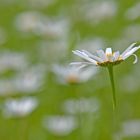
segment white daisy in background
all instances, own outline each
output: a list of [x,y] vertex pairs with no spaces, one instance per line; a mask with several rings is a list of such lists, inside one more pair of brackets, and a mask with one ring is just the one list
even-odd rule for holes
[[43,119],[43,127],[49,131],[51,133],[57,136],[64,136],[68,135],[74,131],[78,126],[76,119],[72,116],[56,115],[52,116],[49,116]]
[[[138,40],[139,40],[140,32],[140,25],[135,23],[136,24],[132,24],[124,28],[124,30],[122,32],[122,36],[119,38],[124,39],[125,43],[127,41],[128,42],[129,41],[130,42],[134,42]],[[122,47],[122,44],[121,45]]]
[[57,39],[60,38],[66,38],[68,34],[70,28],[69,24],[70,26],[69,20],[65,17],[59,18],[61,17],[56,17],[55,19],[51,18],[50,18],[46,16],[40,12],[36,11],[28,11],[21,13],[16,16],[15,21],[15,25],[16,29],[24,33],[34,33],[36,35],[46,38],[46,37],[51,38]]
[[18,92],[26,93],[30,93],[37,92],[43,84],[44,79],[46,72],[46,67],[44,67],[44,65],[39,64],[41,65],[32,66],[32,67],[25,70],[24,70],[18,74],[17,75],[13,80],[13,84],[15,88]]
[[[115,16],[116,16],[118,10],[117,3],[114,1],[92,1],[88,3],[86,2],[84,3],[83,1],[83,5],[80,5],[80,8],[78,3],[78,9],[80,10],[80,14],[83,16],[80,16],[90,23],[96,24],[106,20],[111,19]],[[81,4],[81,1],[80,2]]]
[[0,53],[0,67],[1,65],[0,70],[1,73],[7,71],[7,70],[11,70],[20,71],[26,69],[29,64],[28,63],[27,55],[23,53],[13,52],[7,51],[3,51],[5,52]]
[[3,109],[3,115],[5,118],[9,118],[13,117],[17,118],[18,117],[24,117],[28,115],[34,111],[38,104],[38,100],[36,98],[28,97],[23,97],[25,98],[17,99],[7,99],[4,104]]
[[112,49],[110,48],[106,48],[106,49],[105,53],[103,50],[97,50],[97,55],[95,55],[85,50],[80,50],[82,51],[77,50],[73,51],[74,54],[79,56],[80,57],[86,61],[82,62],[74,62],[70,64],[72,65],[76,65],[80,67],[81,69],[81,67],[85,67],[90,65],[99,66],[107,67],[108,69],[111,83],[113,95],[113,107],[115,110],[116,104],[115,87],[114,81],[113,70],[113,66],[119,64],[123,61],[127,59],[129,57],[133,55],[135,57],[135,61],[133,62],[134,64],[137,63],[137,57],[134,53],[139,49],[140,49],[140,46],[135,43],[134,43],[130,45],[124,52],[120,54],[120,52],[118,51],[112,52]]
[[131,138],[129,137],[133,138],[137,137],[140,138],[140,120],[129,120],[124,122],[123,122],[122,126],[122,130],[121,133],[124,139],[125,138]]
[[[0,80],[0,96],[7,96],[19,94],[29,94],[38,92],[39,88],[40,89],[44,82],[44,78],[46,75],[46,66],[42,65],[43,64],[39,64],[31,67],[27,67],[27,68],[20,71],[12,77],[8,78],[7,77]],[[9,63],[11,63],[10,61],[9,59]],[[1,63],[1,59],[0,61]],[[22,69],[22,66],[21,67]]]
[[63,104],[62,103],[62,108],[65,112],[74,115],[72,114],[87,113],[94,113],[96,112],[97,114],[97,110],[98,112],[100,108],[100,104],[99,100],[98,100],[95,98],[81,98],[77,99],[71,99],[65,100]]
[[73,67],[69,66],[54,65],[53,68],[53,72],[57,75],[58,79],[59,82],[63,84],[72,84],[81,83],[87,81],[91,78],[91,76],[95,75],[97,73],[97,69],[96,68],[94,69],[90,67],[85,69],[78,68],[74,66]]
[[56,39],[60,39],[67,38],[67,37],[69,33],[70,25],[69,20],[67,20],[67,17],[62,17],[64,18],[49,19],[47,17],[46,22],[43,23],[45,24],[40,25],[38,29],[38,34],[43,35],[41,36],[46,37]]
[[[121,80],[120,84],[122,85],[120,88],[124,93],[129,94],[134,94],[138,92],[140,88],[139,84],[140,82],[140,76],[139,72],[140,66],[138,65],[132,70],[131,74],[128,74],[127,76],[127,74],[122,77]],[[134,81],[136,82],[131,82]],[[123,88],[126,87],[128,88]]]
[[37,33],[38,29],[41,27],[39,26],[45,26],[43,25],[45,21],[46,23],[46,17],[41,13],[37,11],[27,11],[20,13],[16,16],[15,21],[15,26],[19,31],[24,32],[30,32]]
[[[43,40],[45,41],[41,41],[37,44],[38,48],[37,49],[39,54],[39,58],[42,59],[40,60],[46,63],[56,63],[61,60],[67,57],[68,47],[69,43],[68,45],[68,40],[64,38],[65,39],[52,40],[50,41],[46,40],[48,41]],[[54,58],[54,54],[58,54],[57,53],[62,55],[55,55],[55,56]]]
[[135,20],[140,18],[140,13],[138,12],[140,8],[140,2],[137,3],[133,6],[128,9],[125,14],[125,17],[130,20]]
[[96,122],[98,121],[100,117],[99,118],[100,108],[100,103],[98,99],[96,98],[88,98],[82,97],[78,99],[68,99],[63,102],[62,106],[62,110],[67,114],[68,114],[72,115],[76,117],[82,134],[82,136],[88,136],[86,137],[85,138],[85,139],[89,136],[93,134],[96,130],[95,125],[96,127]]

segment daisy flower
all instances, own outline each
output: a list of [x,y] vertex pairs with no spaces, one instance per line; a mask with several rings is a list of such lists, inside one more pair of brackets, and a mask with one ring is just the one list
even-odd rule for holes
[[66,115],[50,115],[52,116],[48,116],[44,118],[42,123],[44,128],[48,130],[48,131],[56,136],[66,136],[73,132],[78,126],[78,124],[77,120],[74,116]]
[[3,116],[7,118],[18,117],[24,117],[30,114],[35,110],[38,105],[38,100],[35,98],[28,97],[24,97],[20,99],[9,99],[5,101],[3,111]]
[[97,55],[95,55],[85,50],[77,50],[73,51],[74,54],[79,56],[85,60],[85,62],[74,62],[70,64],[75,65],[80,65],[78,66],[82,65],[85,66],[89,65],[93,65],[98,66],[96,65],[103,66],[107,66],[111,64],[112,65],[116,65],[127,59],[129,57],[133,55],[135,57],[135,61],[133,62],[134,64],[137,63],[137,56],[133,53],[136,52],[140,47],[140,46],[136,46],[136,43],[134,43],[130,45],[124,52],[120,54],[120,52],[118,51],[112,52],[112,49],[110,48],[106,48],[106,49],[105,53],[103,50],[97,50]]
[[115,90],[114,80],[113,71],[113,66],[119,64],[123,61],[127,59],[128,58],[133,55],[135,58],[134,62],[133,62],[134,64],[137,63],[138,60],[136,54],[134,54],[140,47],[140,45],[137,46],[136,43],[131,44],[123,53],[121,53],[118,51],[113,52],[111,48],[106,48],[105,52],[102,50],[97,50],[97,55],[95,55],[85,50],[77,50],[73,51],[74,54],[79,56],[80,57],[86,61],[82,62],[74,62],[70,64],[75,65],[82,67],[89,66],[87,65],[92,65],[106,67],[108,68],[110,78],[111,82],[112,89],[113,93],[113,104],[114,108],[116,107],[116,103]]
[[94,69],[91,67],[89,67],[85,69],[80,69],[83,67],[79,67],[77,70],[77,67],[74,66],[74,67],[60,65],[56,64],[55,66],[54,64],[52,71],[53,69],[53,71],[57,77],[57,78],[60,83],[65,85],[66,84],[75,84],[82,83],[88,81],[91,77],[92,76],[96,74],[97,73],[97,69],[96,68]]

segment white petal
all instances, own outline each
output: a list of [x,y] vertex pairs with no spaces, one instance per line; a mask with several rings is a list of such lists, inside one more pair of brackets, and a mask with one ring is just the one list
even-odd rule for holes
[[74,62],[70,63],[70,65],[78,67],[78,71],[79,70],[89,65],[93,65],[93,63],[85,62]]
[[134,64],[136,64],[138,60],[137,55],[133,54],[132,54],[135,58],[135,59],[133,63]]
[[128,58],[130,56],[140,48],[140,46],[138,47],[134,47],[134,48],[130,50],[126,53],[123,55],[122,56],[122,57],[124,60]]
[[138,59],[136,54],[132,54],[129,56],[133,56],[132,55],[136,58],[135,59],[133,63],[134,64],[136,64],[138,60]]
[[112,55],[112,49],[110,48],[106,48],[106,55]]
[[85,50],[81,50],[84,52],[91,58],[99,62],[103,62],[103,61],[100,57],[96,56]]
[[82,65],[78,67],[78,72],[80,69],[84,69],[82,68],[87,67],[87,65]]
[[104,61],[107,61],[107,58],[103,50],[97,50],[97,53],[100,58]]
[[106,48],[106,53],[105,53],[108,61],[113,62],[114,60],[114,56],[112,54],[112,49],[110,48]]
[[114,61],[118,60],[119,56],[120,56],[120,52],[119,51],[115,51],[117,52],[114,52],[113,57],[114,55]]
[[83,58],[87,57],[89,57],[80,51],[78,50],[74,51],[72,51],[74,54],[79,56]]
[[121,55],[123,56],[124,55],[136,45],[136,43],[132,43]]
[[76,70],[75,71],[77,72],[81,69],[87,66],[87,64],[82,64],[80,65],[71,65],[76,67],[75,68]]
[[81,55],[85,57],[88,57],[88,55],[81,51],[77,50],[76,51],[72,51],[73,53],[77,55],[77,54]]
[[75,51],[71,51],[76,55],[77,55],[86,60],[93,63],[95,65],[97,65],[97,61],[94,60],[88,57],[88,55],[87,55],[83,52],[77,50]]
[[72,65],[90,65],[94,63],[84,62],[73,62],[69,64]]

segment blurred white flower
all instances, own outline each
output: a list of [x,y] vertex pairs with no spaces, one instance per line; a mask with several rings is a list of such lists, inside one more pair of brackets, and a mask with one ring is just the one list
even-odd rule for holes
[[[140,82],[140,76],[139,71],[140,67],[138,64],[133,70],[131,73],[132,74],[127,74],[122,77],[121,80],[121,84],[120,82],[121,87],[120,87],[122,92],[123,90],[124,92],[122,93],[131,94],[137,94],[137,90],[138,92],[140,88],[139,84]],[[127,87],[128,88],[123,88],[123,87]],[[131,82],[134,81],[136,82]]]
[[128,138],[139,137],[140,139],[140,120],[128,120],[130,121],[125,121],[122,125],[122,131],[121,132],[123,137],[130,137]]
[[47,20],[45,24],[41,26],[40,27],[38,31],[38,35],[39,34],[45,37],[49,37],[50,39],[50,37],[55,39],[60,38],[67,38],[69,32],[69,28],[70,29],[68,20],[66,20],[66,16],[64,19],[59,19],[55,18],[58,20]]
[[2,79],[0,81],[0,96],[5,96],[14,95],[20,93],[20,94],[22,93],[26,94],[24,93],[33,93],[38,91],[43,84],[44,79],[46,72],[46,68],[44,66],[40,65],[35,65],[37,66],[34,66],[30,68],[24,69],[26,70],[21,71],[14,76],[15,77]]
[[125,40],[130,40],[128,41],[134,42],[138,40],[139,40],[140,32],[140,25],[138,24],[133,24],[129,26],[128,26],[125,28],[124,29],[122,34]]
[[[120,36],[118,36],[120,37],[116,39],[112,42],[112,46],[114,46],[114,48],[117,48],[121,50],[122,49],[124,49],[124,46],[127,46],[133,42],[137,42],[139,40],[140,32],[140,25],[138,24],[132,24],[130,25],[125,27],[122,31]],[[123,43],[123,47],[122,45]]]
[[0,70],[0,72],[5,72],[7,70],[13,70],[20,71],[25,69],[25,67],[26,69],[28,65],[27,56],[23,53],[14,52],[6,51],[7,52],[2,52],[0,55],[0,67],[1,65]]
[[18,30],[27,33],[33,33],[40,36],[52,38],[59,38],[66,37],[67,34],[69,30],[69,23],[67,19],[66,21],[66,17],[61,19],[61,18],[50,19],[41,13],[37,11],[31,11],[27,12],[28,11],[18,14],[15,20],[15,25]]
[[135,57],[135,61],[133,62],[134,64],[137,63],[137,57],[134,53],[139,49],[140,49],[140,46],[135,43],[131,44],[121,55],[119,51],[112,52],[112,49],[110,48],[106,48],[106,49],[105,53],[103,50],[98,50],[96,51],[98,56],[95,55],[85,50],[80,51],[78,50],[73,51],[74,54],[84,59],[86,61],[82,62],[74,62],[70,64],[75,65],[82,67],[84,67],[88,65],[100,66],[107,67],[109,65],[116,65],[127,59],[129,57],[133,55]]
[[46,117],[43,121],[43,124],[44,128],[45,128],[51,133],[58,136],[64,136],[68,135],[74,131],[77,127],[78,126],[77,122],[75,118],[71,116],[65,116],[58,115],[56,116],[50,116]]
[[67,113],[73,114],[86,113],[93,113],[97,112],[96,113],[98,112],[100,107],[100,103],[99,100],[98,100],[95,98],[82,98],[78,99],[69,99],[65,101],[64,102],[62,105],[63,110]]
[[25,93],[23,92],[25,92],[29,93],[38,91],[42,85],[43,83],[43,79],[45,75],[46,68],[45,67],[41,65],[36,65],[38,66],[34,66],[20,73],[15,77],[13,81],[13,85],[14,85],[17,91]]
[[140,13],[138,12],[140,8],[140,2],[137,3],[133,6],[128,9],[125,14],[125,17],[130,20],[135,20],[139,18],[140,18]]
[[[64,39],[64,40],[47,41],[43,41],[38,44],[39,48],[38,46],[39,49],[38,50],[40,57],[40,59],[44,59],[41,61],[45,61],[49,62],[54,61],[55,63],[62,59],[63,58],[67,57],[68,43],[68,41]],[[55,54],[62,54],[60,55],[55,55]],[[54,58],[54,55],[56,56]]]
[[85,16],[86,19],[89,23],[89,21],[95,23],[96,23],[109,19],[113,17],[117,14],[117,3],[115,1],[111,1],[109,0],[109,1],[89,2],[90,3],[85,5],[80,8],[83,12],[83,17]]
[[[122,78],[121,85],[122,85],[121,90],[124,91],[125,91],[125,93],[129,94],[129,93],[133,94],[140,88],[139,84],[139,80],[137,76],[133,75],[126,75],[126,76]],[[136,81],[137,82],[132,82],[132,81]],[[123,88],[123,87],[127,87],[128,88]]]
[[86,68],[87,69],[82,69],[72,66],[66,66],[58,65],[54,65],[53,67],[53,71],[56,75],[58,79],[59,82],[63,84],[73,84],[80,83],[88,81],[91,77],[97,73],[97,69],[96,68],[94,69],[90,67]]
[[38,104],[38,100],[36,98],[28,97],[23,97],[25,98],[17,99],[7,99],[4,104],[3,111],[3,115],[5,118],[18,117],[24,117],[28,115],[34,111]]
[[22,13],[20,13],[16,16],[15,23],[16,28],[20,31],[25,32],[33,32],[37,33],[40,27],[43,26],[44,26],[44,25],[46,21],[46,19],[44,15],[37,11],[26,11]]

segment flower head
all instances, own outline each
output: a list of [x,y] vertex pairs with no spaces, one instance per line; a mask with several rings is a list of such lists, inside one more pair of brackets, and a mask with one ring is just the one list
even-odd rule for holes
[[57,136],[64,136],[68,135],[78,127],[78,124],[76,118],[72,116],[66,115],[67,116],[63,115],[55,115],[53,116],[48,116],[43,119],[43,123],[44,129],[45,127],[48,131]]
[[71,99],[65,100],[63,104],[62,105],[62,109],[67,113],[72,115],[77,114],[82,114],[86,113],[85,114],[98,112],[100,108],[100,101],[98,99],[94,98],[84,98],[82,97],[78,99]]
[[24,117],[28,115],[34,111],[38,104],[38,100],[35,98],[28,97],[24,97],[20,99],[10,99],[6,100],[4,104],[3,113],[4,117],[10,118],[13,117]]
[[77,50],[73,51],[73,53],[79,56],[85,60],[85,62],[74,62],[70,64],[74,65],[85,66],[89,65],[93,65],[97,66],[97,65],[106,67],[107,66],[111,64],[112,65],[116,65],[127,59],[129,56],[133,55],[135,57],[135,61],[133,62],[134,64],[137,63],[137,56],[133,53],[136,52],[140,47],[140,46],[136,46],[136,43],[132,43],[134,44],[131,44],[121,55],[119,51],[112,52],[112,49],[110,48],[106,48],[106,49],[105,53],[103,50],[97,50],[97,55],[95,55],[85,50],[80,50],[82,51]]
[[73,66],[74,67],[66,66],[58,65],[54,65],[53,68],[53,72],[57,75],[58,81],[62,84],[73,84],[82,83],[89,80],[91,77],[91,76],[96,74],[97,73],[97,69],[92,69],[94,68],[89,67],[86,69],[80,69],[83,67],[79,67],[77,70],[77,67]]

